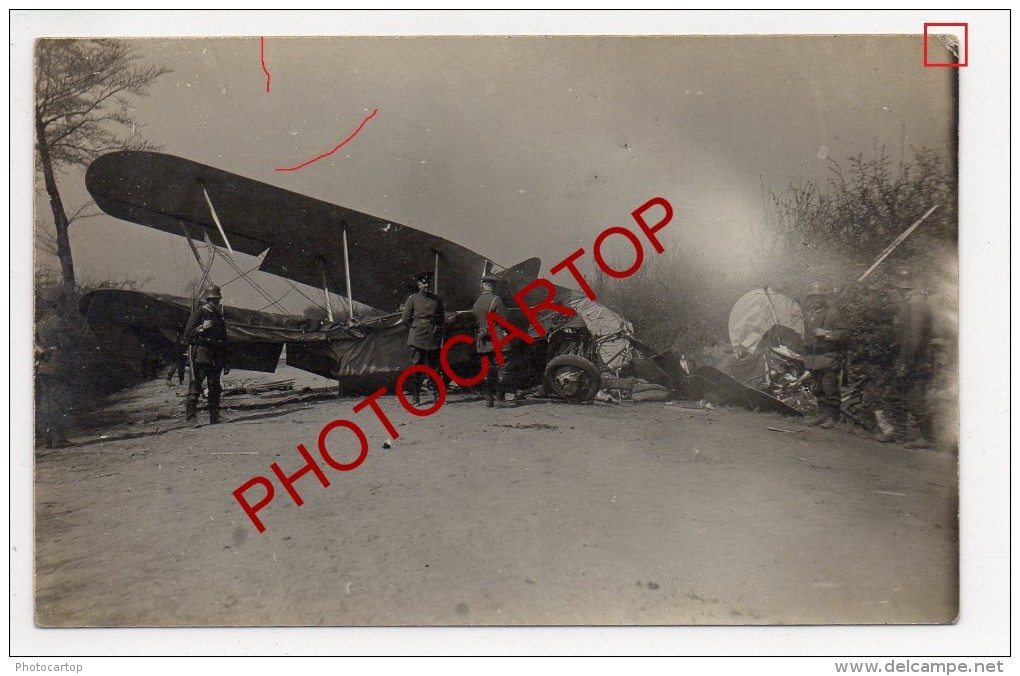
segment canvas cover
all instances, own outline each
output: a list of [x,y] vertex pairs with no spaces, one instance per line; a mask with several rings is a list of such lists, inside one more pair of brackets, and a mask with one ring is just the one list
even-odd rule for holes
[[[411,364],[410,351],[406,344],[407,328],[400,324],[400,313],[365,320],[351,326],[319,320],[224,306],[229,343],[238,347],[231,350],[231,363],[234,368],[267,372],[275,371],[285,344],[287,364],[322,376],[337,379],[349,392],[393,384],[400,373]],[[81,299],[80,310],[108,350],[121,350],[126,336],[138,341],[144,349],[169,362],[176,357],[178,338],[191,311],[190,298],[136,291],[107,289],[90,292]],[[450,350],[449,360],[455,370],[469,377],[477,371],[473,346],[461,344]],[[446,335],[464,334],[474,336],[474,315],[468,311],[446,313]]]
[[[350,326],[338,324],[327,325],[324,329],[326,340],[325,345],[316,345],[306,342],[288,343],[286,356],[287,364],[320,375],[338,380],[345,393],[370,392],[382,386],[393,387],[400,373],[411,365],[411,352],[407,344],[407,328],[400,323],[401,314],[395,313]],[[449,361],[455,372],[471,378],[477,371],[477,358],[472,344],[458,343],[448,353]],[[475,336],[474,316],[470,311],[447,312],[445,331],[447,337],[459,334]]]
[[593,302],[578,292],[564,304],[576,311],[598,343],[599,356],[609,369],[616,369],[631,361],[633,356],[631,341],[633,334],[633,325],[614,311],[603,305]]
[[756,353],[766,335],[771,338],[769,347],[784,344],[799,352],[804,333],[803,313],[800,307],[795,301],[766,287],[748,292],[734,304],[729,317],[729,333],[732,346],[737,357],[742,358]]

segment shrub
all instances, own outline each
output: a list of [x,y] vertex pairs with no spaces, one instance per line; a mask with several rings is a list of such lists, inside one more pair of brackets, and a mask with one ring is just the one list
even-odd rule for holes
[[84,280],[70,292],[66,291],[60,276],[55,273],[43,270],[35,274],[35,322],[38,336],[38,323],[50,309],[48,304],[53,303],[67,333],[65,361],[67,372],[64,384],[66,401],[74,415],[90,410],[97,404],[100,396],[114,392],[142,381],[147,377],[143,363],[146,353],[126,330],[123,343],[116,351],[105,349],[79,312],[79,302],[87,292],[101,288],[136,289],[141,283],[133,281]]
[[[889,403],[888,374],[897,352],[893,321],[896,309],[889,299],[892,274],[898,267],[910,267],[922,287],[935,292],[936,331],[955,344],[949,351],[955,356],[957,300],[957,188],[955,172],[948,159],[933,150],[920,149],[894,171],[889,157],[880,151],[874,159],[852,158],[843,166],[833,160],[824,192],[811,182],[777,193],[762,187],[765,206],[765,227],[755,234],[758,259],[725,275],[686,252],[671,252],[647,261],[632,277],[620,280],[596,273],[593,286],[602,301],[621,309],[634,324],[636,335],[660,349],[671,345],[685,352],[718,357],[717,350],[704,348],[728,343],[728,315],[733,303],[743,293],[766,284],[798,300],[812,282],[818,281],[837,289],[836,302],[848,325],[848,361],[851,379],[866,377],[875,407]],[[883,250],[936,203],[939,207],[861,285],[855,282]]]

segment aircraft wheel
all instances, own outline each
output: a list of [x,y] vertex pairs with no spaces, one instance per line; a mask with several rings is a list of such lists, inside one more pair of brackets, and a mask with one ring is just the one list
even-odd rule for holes
[[601,386],[601,375],[597,367],[591,361],[575,355],[560,355],[549,361],[544,373],[544,385],[547,392],[561,398],[576,402],[584,402],[592,400],[598,392]]

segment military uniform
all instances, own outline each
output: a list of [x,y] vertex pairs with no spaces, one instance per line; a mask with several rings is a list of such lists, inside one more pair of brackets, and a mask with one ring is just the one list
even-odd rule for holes
[[827,301],[810,309],[805,316],[805,366],[812,374],[812,394],[817,398],[819,415],[805,422],[831,429],[839,420],[841,403],[839,379],[844,360],[842,345],[844,334],[844,324],[839,312],[835,308],[829,307]]
[[211,425],[220,422],[219,412],[222,389],[220,378],[222,373],[229,372],[229,361],[226,324],[220,307],[207,301],[214,299],[219,301],[219,289],[213,286],[209,290],[216,290],[213,296],[208,290],[205,295],[206,301],[190,315],[184,330],[183,338],[189,346],[189,359],[191,363],[191,374],[186,401],[186,419],[190,422],[196,422],[197,404],[205,382],[208,381],[208,400]]
[[[425,365],[439,372],[439,355],[443,340],[443,329],[445,322],[445,314],[443,304],[439,297],[427,289],[427,284],[431,283],[431,274],[417,275],[416,280],[419,284],[419,291],[409,297],[405,303],[401,322],[409,327],[407,343],[411,350],[411,357],[413,365]],[[420,395],[422,379],[428,376],[420,373],[416,373],[410,378],[414,403],[420,403]]]
[[496,363],[492,338],[489,334],[487,316],[491,312],[506,318],[505,306],[501,298],[492,291],[497,278],[488,275],[483,278],[484,289],[482,293],[473,305],[473,312],[479,327],[476,342],[476,351],[481,355],[488,355],[490,364],[484,382],[484,388],[487,407],[494,407],[498,401],[501,406],[505,405],[505,390],[500,381],[500,373],[503,368]]
[[67,444],[68,415],[67,392],[70,373],[68,359],[69,338],[64,320],[55,311],[42,316],[38,323],[35,351],[36,381],[36,400],[37,422],[47,448]]
[[899,350],[894,370],[894,387],[897,397],[896,422],[905,427],[908,443],[922,447],[928,445],[923,442],[924,437],[931,434],[930,403],[927,396],[933,372],[932,329],[932,311],[925,293],[918,289],[907,289],[901,302],[895,321],[897,340]]
[[183,336],[183,327],[178,333],[174,355],[174,359],[166,376],[166,383],[171,386],[175,373],[179,384],[183,384],[188,358],[188,354],[186,349],[181,344]]

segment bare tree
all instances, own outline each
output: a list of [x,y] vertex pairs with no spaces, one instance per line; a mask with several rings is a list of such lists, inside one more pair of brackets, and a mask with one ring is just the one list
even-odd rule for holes
[[[130,118],[131,105],[128,95],[143,96],[154,80],[170,71],[166,68],[140,63],[140,58],[127,42],[118,40],[43,39],[36,43],[35,84],[35,118],[37,169],[42,173],[54,220],[55,234],[50,244],[60,260],[64,287],[71,288],[76,284],[68,231],[72,219],[66,214],[57,185],[55,170],[61,166],[85,166],[102,153],[122,149],[153,149],[137,133],[137,128]],[[121,127],[131,127],[131,135],[121,136]],[[84,208],[80,208],[71,216],[85,218]]]
[[[35,240],[38,247],[44,251],[54,256],[59,256],[58,251],[58,241],[55,229],[37,226],[35,234]],[[102,214],[91,202],[86,202],[78,207],[66,217],[68,226],[79,220],[93,218]]]

